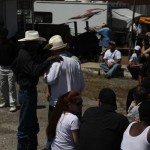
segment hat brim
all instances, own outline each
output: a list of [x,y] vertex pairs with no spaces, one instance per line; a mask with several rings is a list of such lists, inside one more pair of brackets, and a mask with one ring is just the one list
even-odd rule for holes
[[141,49],[134,49],[135,51],[139,51]]
[[46,44],[44,47],[44,49],[50,50],[51,47],[52,49],[52,44]]
[[63,44],[61,46],[57,47],[53,47],[48,50],[57,50],[65,48],[67,45],[67,43]]
[[109,46],[110,45],[116,46],[116,44],[111,42],[108,42]]
[[28,41],[46,41],[46,39],[42,37],[40,37],[38,38],[31,39],[23,38],[18,40],[19,42]]

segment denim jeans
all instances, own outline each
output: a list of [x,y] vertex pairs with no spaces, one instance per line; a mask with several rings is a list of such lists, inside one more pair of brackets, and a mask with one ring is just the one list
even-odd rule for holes
[[53,142],[48,140],[45,146],[45,149],[47,150],[51,150],[51,143]]
[[36,87],[28,88],[20,87],[19,92],[19,102],[21,106],[20,110],[19,123],[17,137],[18,137],[18,141],[17,150],[37,150],[38,141],[37,140],[37,134],[39,131],[39,126],[38,122],[36,108],[37,110],[37,92]]
[[[49,104],[48,117],[48,122],[50,118],[53,111],[55,107],[54,107],[50,105]],[[47,142],[45,146],[45,149],[47,150],[51,150],[51,145],[52,141],[47,140]]]
[[5,66],[0,66],[0,86],[1,100],[5,103],[7,104],[5,105],[16,106],[17,104],[16,88],[15,83],[16,81],[15,76],[13,72],[10,68],[10,66],[4,67]]
[[110,68],[109,68],[105,62],[103,63],[101,63],[100,66],[104,71],[105,72],[110,76],[116,75],[115,74],[121,67],[121,65],[117,63],[115,64]]

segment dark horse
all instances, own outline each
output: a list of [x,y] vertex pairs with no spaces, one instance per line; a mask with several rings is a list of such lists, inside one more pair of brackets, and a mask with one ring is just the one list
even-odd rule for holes
[[99,41],[97,37],[95,32],[86,32],[84,33],[83,33],[73,38],[73,42],[72,46],[73,50],[72,53],[79,57],[82,62],[82,60],[93,61],[98,61],[100,52],[99,51]]

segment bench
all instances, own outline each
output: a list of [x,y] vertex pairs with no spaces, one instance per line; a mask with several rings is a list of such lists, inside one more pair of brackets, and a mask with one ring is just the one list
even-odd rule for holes
[[[99,67],[100,63],[88,62],[84,63],[82,63],[81,66],[82,70],[88,72],[100,75],[104,75],[106,73]],[[122,65],[121,69],[117,72],[116,76],[126,77],[127,78],[131,78],[132,77],[126,66],[127,65]]]

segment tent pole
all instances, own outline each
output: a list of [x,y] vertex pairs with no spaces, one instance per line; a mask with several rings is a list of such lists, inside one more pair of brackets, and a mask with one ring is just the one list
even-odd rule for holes
[[133,46],[132,40],[133,42],[133,27],[135,14],[136,6],[136,0],[134,0],[133,7],[132,21],[132,22],[131,26],[132,24],[131,28],[131,36],[129,48],[129,53],[128,57],[130,58],[132,46]]

